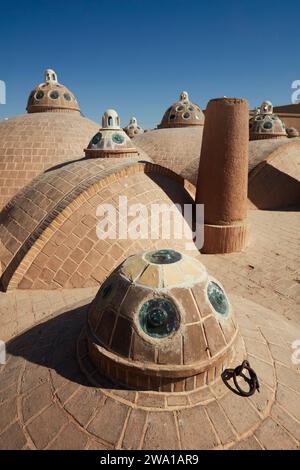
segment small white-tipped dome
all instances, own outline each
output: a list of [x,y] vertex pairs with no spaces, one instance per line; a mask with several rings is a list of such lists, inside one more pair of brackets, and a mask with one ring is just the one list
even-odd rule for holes
[[133,116],[130,120],[129,124],[123,129],[130,138],[132,138],[139,134],[143,134],[144,132],[144,130],[139,126],[136,118],[134,117]]
[[50,83],[54,84],[58,83],[57,75],[56,72],[52,69],[46,69],[44,73],[44,77],[45,83]]
[[103,115],[102,120],[102,128],[119,128],[120,126],[120,119],[118,113],[113,109],[107,109]]

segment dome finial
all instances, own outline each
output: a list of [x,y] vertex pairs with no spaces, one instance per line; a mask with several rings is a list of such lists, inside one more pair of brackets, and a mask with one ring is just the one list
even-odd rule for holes
[[109,109],[107,110],[106,110],[102,117],[102,128],[119,128],[120,126],[120,119],[118,113],[113,109]]
[[181,101],[185,100],[189,100],[188,92],[184,91],[182,91],[180,95],[180,99]]
[[44,73],[45,83],[49,84],[50,83],[58,83],[57,76],[56,72],[54,70],[50,69],[46,69]]

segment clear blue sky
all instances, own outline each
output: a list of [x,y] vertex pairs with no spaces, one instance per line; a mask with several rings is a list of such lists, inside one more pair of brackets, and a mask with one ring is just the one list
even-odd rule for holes
[[52,68],[57,72],[59,80],[74,92],[80,104],[83,114],[99,122],[103,111],[110,106],[119,112],[124,126],[132,115],[136,116],[143,127],[148,128],[158,123],[167,107],[175,101],[182,90],[188,90],[191,99],[205,108],[208,100],[218,96],[234,96],[248,98],[252,107],[258,105],[264,99],[270,99],[275,104],[285,104],[291,101],[291,82],[300,78],[299,56],[300,34],[300,0],[281,1],[235,0],[222,1],[176,0],[102,0],[46,1],[42,0],[6,1],[0,0],[0,79],[7,83],[7,105],[0,105],[0,118],[24,113],[29,92],[37,84],[43,81],[44,68]]

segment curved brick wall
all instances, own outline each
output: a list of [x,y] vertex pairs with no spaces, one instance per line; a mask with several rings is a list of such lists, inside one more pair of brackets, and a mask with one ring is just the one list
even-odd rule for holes
[[261,209],[277,209],[299,204],[300,200],[300,139],[285,140],[277,145],[267,144],[267,140],[265,147],[261,147],[260,159],[256,157],[256,165],[249,174],[248,193],[249,203],[250,207]]
[[175,201],[189,204],[192,200],[185,188],[183,179],[162,167],[148,163],[137,163],[137,159],[127,159],[101,159],[83,160],[67,164],[61,168],[42,174],[16,196],[1,213],[0,235],[2,242],[0,253],[2,272],[1,282],[3,290],[15,288],[51,289],[63,287],[84,287],[97,285],[103,281],[112,270],[117,265],[130,254],[152,246],[163,247],[169,245],[181,250],[185,249],[184,241],[122,240],[98,240],[96,233],[96,208],[101,203],[119,203],[118,195],[126,195],[129,203],[143,202],[148,204]]
[[70,113],[66,112],[57,113],[45,112],[22,115],[0,123],[0,209],[23,187],[43,171],[62,162],[76,159],[84,156],[83,150],[88,144],[93,135],[98,131],[99,125],[74,112]]
[[195,185],[197,181],[198,168],[199,164],[203,130],[203,126],[197,126],[195,127],[177,128],[159,129],[147,132],[134,138],[134,143],[144,150],[154,162],[165,167],[170,169],[188,180]]

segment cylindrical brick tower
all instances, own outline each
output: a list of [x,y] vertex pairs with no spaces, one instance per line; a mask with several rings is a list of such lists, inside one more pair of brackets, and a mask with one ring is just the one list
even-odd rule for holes
[[218,98],[210,101],[207,106],[197,186],[196,203],[204,204],[204,244],[202,249],[203,253],[227,253],[240,251],[245,247],[247,238],[247,192],[248,170],[248,146],[249,134],[248,123],[249,119],[248,102],[242,99],[230,98]]

